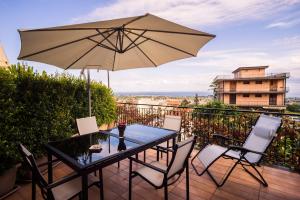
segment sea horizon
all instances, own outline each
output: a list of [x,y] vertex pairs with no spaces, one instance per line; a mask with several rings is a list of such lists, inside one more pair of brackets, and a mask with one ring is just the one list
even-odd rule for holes
[[191,97],[196,95],[196,94],[200,97],[205,97],[213,95],[211,92],[197,91],[166,91],[162,92],[148,91],[141,91],[139,92],[115,92],[115,95],[118,96],[158,96],[175,97]]

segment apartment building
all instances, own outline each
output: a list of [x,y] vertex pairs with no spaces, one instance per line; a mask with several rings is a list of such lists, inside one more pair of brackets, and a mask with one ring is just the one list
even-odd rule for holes
[[289,78],[289,73],[266,74],[266,70],[269,66],[257,66],[255,67],[240,67],[233,71],[233,75],[217,76],[213,82],[216,87],[214,88],[215,98],[220,101],[226,104],[235,105],[241,107],[260,107],[268,109],[285,109],[285,97],[288,90],[286,86],[286,79]]

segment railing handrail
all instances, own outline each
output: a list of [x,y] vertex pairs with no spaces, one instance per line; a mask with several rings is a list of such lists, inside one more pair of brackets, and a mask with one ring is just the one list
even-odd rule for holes
[[117,102],[118,104],[129,105],[133,105],[137,106],[140,105],[152,107],[169,107],[179,109],[196,109],[211,110],[215,110],[227,112],[232,112],[232,111],[244,113],[245,112],[258,114],[262,114],[265,113],[274,115],[291,116],[295,116],[300,117],[300,114],[288,113],[275,112],[263,111],[256,111],[250,110],[236,109],[238,110],[232,109],[228,109],[210,108],[197,107],[179,106],[162,105],[150,104],[143,104],[129,103]]

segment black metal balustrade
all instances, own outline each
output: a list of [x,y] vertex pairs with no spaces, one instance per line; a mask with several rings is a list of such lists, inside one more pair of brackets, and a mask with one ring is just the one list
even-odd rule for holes
[[218,133],[228,137],[232,138],[235,143],[244,142],[244,141],[252,127],[255,123],[258,116],[263,113],[282,117],[283,123],[278,133],[278,136],[269,149],[268,154],[264,161],[267,164],[285,167],[292,170],[300,171],[300,114],[288,114],[276,112],[255,111],[243,110],[236,110],[208,108],[193,108],[155,105],[122,103],[118,103],[118,121],[123,121],[129,124],[134,123],[138,123],[155,126],[161,126],[165,115],[178,115],[182,117],[182,123],[181,132],[183,137],[187,137],[195,134],[199,136],[198,147],[201,147],[209,138],[210,140],[213,133]]

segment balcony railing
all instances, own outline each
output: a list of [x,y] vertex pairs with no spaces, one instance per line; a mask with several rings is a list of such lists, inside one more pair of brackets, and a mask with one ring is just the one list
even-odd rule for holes
[[259,87],[259,89],[255,88],[249,88],[245,87],[241,89],[232,88],[228,89],[221,88],[217,88],[216,87],[215,92],[222,93],[282,93],[290,91],[288,87],[284,88],[274,88],[264,87],[266,88]]
[[162,126],[164,115],[169,114],[182,116],[182,123],[181,132],[183,137],[187,137],[194,134],[199,136],[198,146],[201,147],[213,133],[220,133],[230,137],[237,141],[244,141],[259,115],[263,113],[282,117],[283,121],[282,126],[278,132],[278,136],[273,143],[268,152],[268,156],[264,161],[266,164],[283,166],[293,170],[300,170],[300,115],[296,114],[286,114],[275,112],[252,111],[242,110],[226,110],[207,108],[197,108],[179,107],[155,105],[119,103],[117,109],[118,115],[118,119],[127,122],[128,124],[135,123],[141,123],[147,125],[158,126]]
[[233,80],[238,79],[236,80],[241,79],[258,79],[256,78],[270,79],[287,78],[291,77],[290,76],[290,73],[288,72],[284,73],[270,73],[266,74],[263,76],[258,75],[256,76],[252,75],[251,77],[246,76],[242,76],[226,75],[219,75],[214,78],[214,81],[221,80]]
[[281,107],[286,106],[283,103],[279,104],[278,102],[274,101],[264,100],[266,101],[239,101],[235,103],[229,103],[229,105],[244,106],[283,106]]

